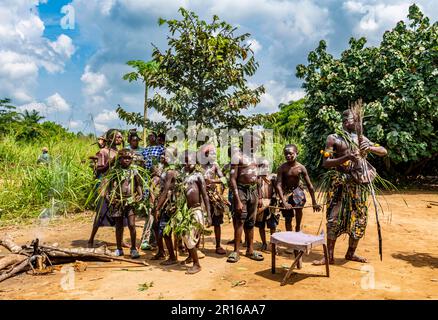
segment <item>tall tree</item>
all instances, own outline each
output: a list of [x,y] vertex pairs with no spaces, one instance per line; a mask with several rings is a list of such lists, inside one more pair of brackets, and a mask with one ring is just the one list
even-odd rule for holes
[[153,107],[167,118],[170,124],[179,123],[185,127],[190,120],[211,127],[219,125],[241,128],[260,122],[261,116],[244,116],[241,111],[259,103],[260,97],[264,92],[264,87],[260,86],[253,88],[248,85],[247,78],[255,74],[258,66],[247,40],[251,34],[235,35],[237,28],[232,26],[215,15],[210,23],[200,19],[195,13],[179,8],[182,20],[171,20],[159,19],[159,25],[165,24],[169,27],[168,49],[163,52],[156,47],[153,53],[153,59],[159,66],[158,87],[164,91],[166,96],[156,92],[151,102]]
[[139,60],[132,60],[127,62],[127,64],[135,69],[135,71],[125,74],[123,77],[124,80],[128,80],[129,82],[141,80],[144,84],[144,107],[142,120],[139,113],[128,112],[119,106],[116,110],[120,118],[124,120],[129,124],[134,124],[143,127],[143,143],[146,144],[147,128],[155,125],[149,121],[147,116],[148,102],[148,90],[156,85],[158,65],[155,61],[150,61],[146,62]]
[[339,128],[341,121],[340,112],[348,107],[348,103],[360,98],[366,103],[364,124],[365,134],[373,140],[387,147],[389,156],[383,159],[385,169],[394,174],[399,173],[406,175],[420,172],[425,165],[436,162],[438,155],[438,74],[438,23],[430,24],[428,18],[424,16],[415,4],[409,8],[409,26],[401,20],[392,30],[385,32],[380,47],[366,47],[366,38],[350,39],[350,47],[341,54],[340,58],[336,59],[326,51],[326,41],[321,41],[317,49],[309,53],[307,66],[297,65],[297,76],[304,79],[303,86],[307,93],[305,108],[308,117],[303,143],[309,148],[306,161],[313,170],[319,170],[320,157],[319,150],[325,146],[325,137]]

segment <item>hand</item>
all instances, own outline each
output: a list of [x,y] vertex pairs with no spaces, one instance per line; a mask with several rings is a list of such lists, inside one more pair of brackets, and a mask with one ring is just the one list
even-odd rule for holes
[[212,224],[212,220],[211,215],[208,215],[207,218],[207,222],[206,220],[207,225],[206,226],[207,228],[211,226]]
[[236,212],[240,214],[241,212],[242,214],[243,209],[243,205],[241,201],[239,200],[237,200],[236,203]]
[[370,150],[370,145],[369,141],[362,141],[360,145],[360,150],[364,152],[369,152]]
[[293,209],[292,205],[287,202],[283,202],[283,207],[287,210],[292,210]]
[[315,203],[313,203],[313,210],[314,212],[318,212],[321,211],[322,207],[319,205]]

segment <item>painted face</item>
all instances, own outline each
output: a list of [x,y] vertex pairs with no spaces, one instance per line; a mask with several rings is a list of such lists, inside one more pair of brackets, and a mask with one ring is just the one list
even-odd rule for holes
[[347,113],[349,114],[343,115],[343,125],[344,129],[348,130],[349,131],[353,131],[355,128],[355,123],[353,115],[351,113]]
[[284,155],[287,162],[292,162],[296,160],[297,156],[297,152],[295,148],[291,147],[292,148],[288,148],[284,149]]
[[216,161],[216,151],[214,150],[209,150],[205,152],[205,156],[207,160],[212,163],[212,162]]

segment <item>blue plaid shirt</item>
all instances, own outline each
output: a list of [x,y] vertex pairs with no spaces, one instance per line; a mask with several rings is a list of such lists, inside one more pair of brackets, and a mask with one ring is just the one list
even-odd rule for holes
[[142,153],[145,161],[145,165],[147,169],[151,169],[154,161],[160,162],[160,158],[164,153],[165,149],[163,145],[160,145],[156,146],[149,146],[144,149]]

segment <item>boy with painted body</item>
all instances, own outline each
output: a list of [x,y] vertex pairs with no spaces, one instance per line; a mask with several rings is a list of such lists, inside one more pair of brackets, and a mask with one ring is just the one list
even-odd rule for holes
[[[191,156],[192,154],[187,151],[186,150],[184,170],[185,177],[183,181],[184,185],[185,194],[189,211],[192,218],[196,223],[188,233],[182,237],[182,239],[189,252],[189,256],[183,263],[189,263],[193,260],[193,266],[187,269],[187,274],[194,274],[202,270],[199,262],[198,251],[196,247],[199,241],[203,229],[210,226],[212,222],[209,199],[206,191],[207,186],[202,173],[196,171],[193,163],[194,161]],[[203,201],[206,213],[204,213],[202,203]]]
[[115,253],[116,256],[123,256],[122,241],[124,228],[123,221],[124,217],[128,219],[128,227],[130,232],[131,242],[131,258],[137,258],[140,256],[136,248],[136,240],[135,213],[133,203],[143,201],[142,181],[137,170],[131,167],[133,156],[129,149],[123,149],[118,152],[118,161],[121,168],[115,168],[110,170],[117,170],[117,174],[111,175],[107,183],[107,188],[105,196],[110,206],[109,211],[109,216],[115,220],[117,249]]

